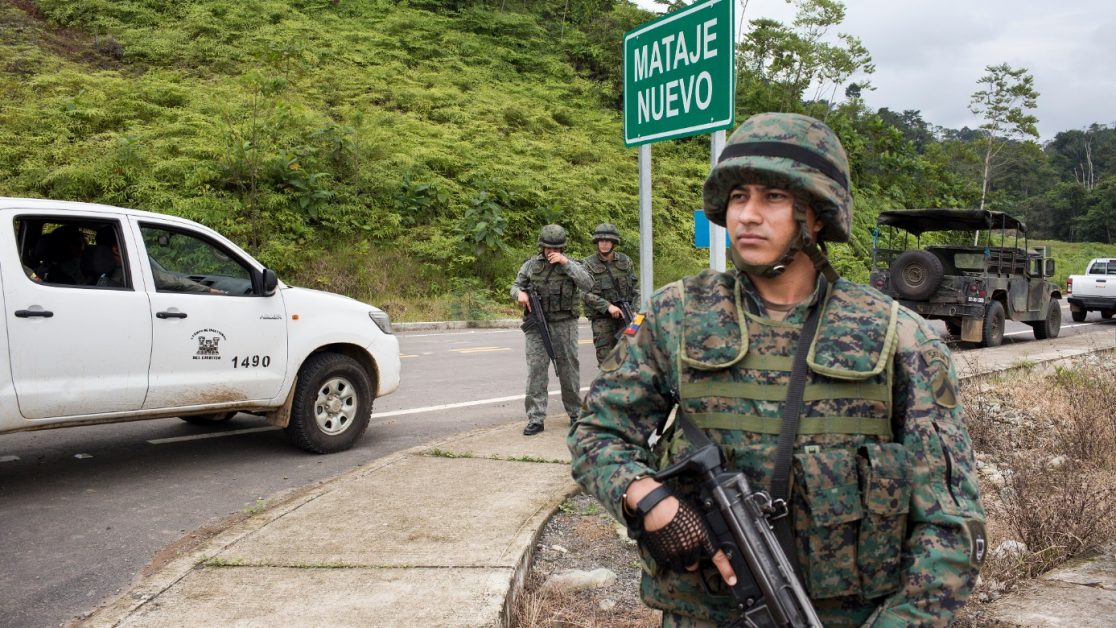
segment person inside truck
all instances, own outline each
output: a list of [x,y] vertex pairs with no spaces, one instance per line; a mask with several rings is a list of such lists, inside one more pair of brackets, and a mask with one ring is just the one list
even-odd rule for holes
[[[103,228],[97,233],[97,246],[111,249],[113,260],[113,268],[110,272],[102,273],[97,282],[98,286],[124,286],[125,282],[122,258],[118,242],[115,228],[110,225]],[[151,267],[156,289],[160,291],[218,294],[226,294],[224,291],[206,286],[179,275],[162,270],[151,263]]]

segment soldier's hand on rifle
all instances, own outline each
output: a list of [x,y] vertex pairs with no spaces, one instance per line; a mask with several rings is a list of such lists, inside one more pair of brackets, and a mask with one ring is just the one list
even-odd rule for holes
[[525,307],[529,312],[531,311],[529,294],[525,291],[521,290],[518,294],[517,300],[519,305]]
[[[695,571],[699,568],[698,560],[703,552],[706,557],[713,546],[702,515],[688,504],[684,504],[674,497],[669,495],[647,513],[642,522],[645,543],[654,558],[664,566],[681,567],[688,571]],[[639,502],[661,484],[652,478],[641,478],[630,484],[625,494],[625,505],[629,512],[637,512]],[[737,580],[728,558],[723,551],[718,550],[713,554],[712,562],[728,586],[734,586]]]
[[609,303],[608,308],[608,314],[613,318],[619,318],[623,316],[623,311],[618,307]]
[[548,250],[546,253],[546,257],[549,263],[553,264],[566,265],[569,260],[561,251],[555,250]]

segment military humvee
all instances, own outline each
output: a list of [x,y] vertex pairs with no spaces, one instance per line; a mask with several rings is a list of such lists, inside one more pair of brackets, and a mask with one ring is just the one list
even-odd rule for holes
[[[1046,278],[1054,275],[1055,265],[1044,246],[1032,250],[1027,247],[1026,225],[1010,215],[997,211],[962,209],[886,210],[879,215],[873,234],[871,285],[928,319],[942,319],[952,335],[964,342],[975,342],[988,347],[1001,345],[1006,318],[1033,326],[1035,338],[1057,338],[1061,325],[1060,289]],[[952,244],[920,246],[921,234],[932,231],[960,231],[977,232],[974,245]]]

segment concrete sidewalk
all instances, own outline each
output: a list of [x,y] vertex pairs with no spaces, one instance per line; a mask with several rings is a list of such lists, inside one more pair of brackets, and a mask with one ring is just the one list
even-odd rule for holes
[[[522,437],[522,422],[465,433],[378,460],[278,504],[222,532],[197,549],[178,557],[78,624],[93,626],[503,626],[528,569],[537,536],[559,504],[578,489],[569,477],[569,454],[564,441],[567,425],[564,417],[549,417],[546,431],[532,438]],[[1066,575],[1051,575],[1035,581],[1025,594],[1010,596],[994,604],[998,625],[1053,626],[1109,626],[1116,611],[1116,563],[1110,553]],[[1116,328],[1078,336],[958,353],[962,378],[982,376],[1030,363],[1041,365],[1089,353],[1116,349]],[[1054,617],[1051,600],[1060,601]]]
[[526,573],[536,537],[557,506],[577,489],[569,474],[569,454],[564,441],[569,419],[548,418],[546,431],[532,438],[523,437],[521,423],[469,432],[373,462],[266,511],[212,538],[206,545],[175,560],[80,623],[93,626],[488,626],[502,624]]

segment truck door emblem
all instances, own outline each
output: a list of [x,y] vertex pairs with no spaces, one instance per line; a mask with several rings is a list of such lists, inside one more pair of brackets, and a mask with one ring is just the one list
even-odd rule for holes
[[197,340],[197,349],[193,359],[196,360],[220,360],[219,346],[222,340],[226,339],[224,334],[218,330],[212,329],[204,329],[196,332],[190,337]]

